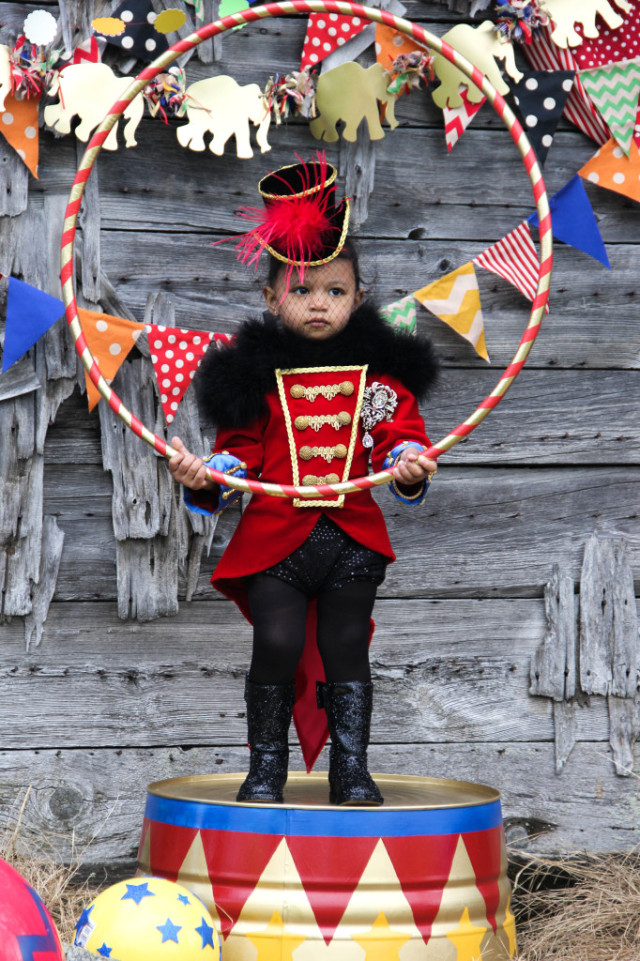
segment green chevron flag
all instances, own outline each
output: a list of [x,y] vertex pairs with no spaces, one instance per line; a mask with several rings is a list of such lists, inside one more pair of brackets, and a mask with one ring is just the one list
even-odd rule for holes
[[609,127],[611,134],[627,155],[629,154],[637,114],[640,91],[640,62],[630,61],[626,63],[614,63],[600,68],[582,71],[579,76],[595,106]]
[[390,324],[397,329],[413,335],[416,333],[417,317],[416,303],[413,295],[409,295],[380,309],[381,316]]

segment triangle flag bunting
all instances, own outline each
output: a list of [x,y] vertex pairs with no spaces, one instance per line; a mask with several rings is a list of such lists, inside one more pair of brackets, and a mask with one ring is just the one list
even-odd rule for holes
[[499,241],[474,258],[473,263],[482,268],[500,276],[514,286],[531,302],[535,297],[539,273],[539,260],[532,239],[528,223],[524,220],[520,225]]
[[39,141],[39,131],[38,120],[39,100],[35,98],[27,98],[20,100],[10,95],[5,98],[5,107],[4,112],[0,113],[0,130],[9,144],[18,154],[34,177],[38,179]]
[[[555,238],[587,254],[600,262],[610,270],[610,265],[606,251],[592,207],[579,175],[577,173],[563,188],[550,198],[550,207]],[[528,223],[535,227],[539,226],[538,214],[534,212],[528,219]]]
[[308,66],[312,66],[324,60],[328,55],[364,30],[368,22],[358,17],[354,17],[333,13],[310,13],[308,21],[301,59],[301,70]]
[[510,92],[522,120],[523,126],[541,165],[545,162],[548,151],[553,141],[554,135],[574,83],[575,71],[531,71],[518,83],[512,86]]
[[231,335],[222,334],[156,325],[145,325],[151,351],[151,357],[159,388],[161,404],[168,424],[172,423],[180,403],[209,345],[214,342],[219,346],[229,343]]
[[416,335],[417,319],[417,313],[414,295],[409,295],[380,309],[381,315],[390,325],[398,330],[412,335]]
[[2,363],[3,374],[26,353],[64,314],[64,305],[62,301],[44,292],[13,277],[8,277],[8,286],[4,349]]
[[154,23],[158,15],[155,11],[151,0],[126,0],[111,11],[111,18],[121,19],[124,25],[123,31],[117,35],[108,35],[106,39],[107,43],[119,47],[126,53],[146,62],[150,62],[167,50],[169,46],[166,36],[155,30]]
[[[542,27],[537,31],[534,42],[520,46],[533,69],[543,71],[574,71],[578,69],[574,51],[556,46],[551,39],[552,26],[548,25]],[[580,79],[577,73],[564,110],[564,116],[598,144],[604,144],[609,137],[608,128],[591,101]]]
[[582,71],[581,78],[584,86],[596,107],[606,122],[613,137],[628,156],[634,130],[640,93],[640,63],[630,62],[623,64],[613,64],[592,70]]
[[461,107],[451,108],[444,106],[443,111],[445,130],[445,136],[448,152],[451,151],[468,126],[475,115],[487,100],[484,96],[478,103],[473,103],[468,100],[468,88],[466,84],[459,84],[459,92],[462,102]]
[[100,43],[95,36],[92,36],[80,43],[75,47],[71,61],[72,64],[77,64],[84,61],[97,63],[101,61],[101,45],[106,46],[106,41],[100,37]]
[[640,152],[634,140],[631,144],[629,155],[625,156],[623,151],[613,138],[608,142],[577,172],[581,177],[603,188],[619,193],[640,203]]
[[584,36],[581,43],[573,51],[573,55],[580,69],[585,69],[637,58],[640,56],[640,0],[630,0],[629,4],[619,3],[620,8],[627,8],[622,24],[610,26],[598,16],[596,21],[598,26],[594,36]]
[[[400,56],[409,54],[417,51],[425,52],[425,47],[412,40],[404,34],[389,26],[379,23],[375,24],[375,49],[377,62],[387,71],[391,71],[395,60]],[[399,95],[403,93],[405,89],[401,89]]]
[[[89,350],[94,355],[103,377],[110,384],[140,335],[144,329],[144,324],[130,321],[120,317],[78,308],[78,315]],[[85,375],[89,412],[93,409],[101,399],[101,395],[85,369]]]
[[413,295],[424,307],[437,316],[470,343],[482,358],[490,361],[486,347],[479,289],[473,263],[469,262],[444,277],[417,291]]

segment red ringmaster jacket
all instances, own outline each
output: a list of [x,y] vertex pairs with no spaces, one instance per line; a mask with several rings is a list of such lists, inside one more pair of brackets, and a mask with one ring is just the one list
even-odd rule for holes
[[[404,445],[430,446],[415,397],[424,395],[436,376],[436,363],[429,342],[394,332],[367,304],[354,313],[346,329],[327,342],[308,341],[282,329],[273,318],[245,324],[231,346],[210,349],[198,373],[197,387],[203,408],[219,427],[213,455],[224,451],[246,464],[248,477],[303,486],[363,476],[369,472],[369,460],[375,472],[391,464]],[[282,560],[304,542],[323,512],[339,526],[360,543],[395,560],[383,516],[370,491],[317,501],[252,495],[235,532],[211,579],[214,587],[235,601],[246,618],[250,621],[245,578]],[[297,693],[294,717],[308,770],[312,767],[326,739],[326,717],[315,704],[315,681],[324,679],[315,641],[315,604],[310,604],[305,651],[296,678]],[[189,508],[213,513],[225,506],[218,489],[197,493],[185,491]],[[425,485],[402,491],[393,485],[394,494],[407,503],[422,503]]]

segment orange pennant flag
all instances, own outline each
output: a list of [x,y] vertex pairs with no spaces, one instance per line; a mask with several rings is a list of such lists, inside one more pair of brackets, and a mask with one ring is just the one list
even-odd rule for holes
[[640,152],[634,140],[631,141],[629,154],[627,157],[622,148],[612,138],[594,154],[592,158],[578,171],[579,175],[588,181],[606,189],[617,192],[640,203]]
[[391,70],[394,62],[397,57],[417,51],[425,52],[425,47],[418,44],[402,33],[391,27],[377,23],[376,28],[375,50],[377,62],[386,70]]
[[38,178],[39,142],[38,112],[39,100],[34,98],[19,100],[12,96],[7,96],[5,100],[5,110],[0,115],[0,130],[10,145],[14,148],[34,177]]
[[[110,383],[144,329],[144,324],[130,321],[120,317],[78,308],[78,314],[88,348],[94,356],[102,374],[106,381]],[[101,399],[101,395],[85,371],[89,408],[90,412]]]

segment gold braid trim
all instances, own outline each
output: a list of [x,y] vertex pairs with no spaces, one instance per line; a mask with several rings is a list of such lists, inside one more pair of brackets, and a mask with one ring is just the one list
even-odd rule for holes
[[[349,381],[344,381],[338,384],[324,385],[313,385],[308,387],[298,384],[294,384],[290,389],[291,396],[297,399],[304,398],[313,403],[318,396],[322,396],[329,400],[333,399],[339,394],[346,396],[352,396],[354,389],[353,384]],[[328,372],[336,372],[340,368],[326,368]]]
[[[293,482],[295,486],[316,486],[310,484],[300,485],[297,455],[290,414],[287,404],[286,394],[282,375],[295,374],[316,373],[321,370],[328,373],[351,372],[360,371],[360,379],[355,411],[352,423],[351,437],[341,481],[348,480],[358,433],[357,426],[359,421],[364,395],[368,365],[360,367],[336,367],[276,369],[275,372],[279,396],[285,420],[293,474]],[[324,509],[336,507],[340,508],[344,506],[345,495],[341,493],[336,500],[323,499],[313,500],[302,498],[293,499],[293,507],[319,507]],[[348,394],[353,393],[353,384],[345,381],[351,389]],[[305,391],[302,385],[292,385]],[[307,394],[298,394],[299,398]]]

